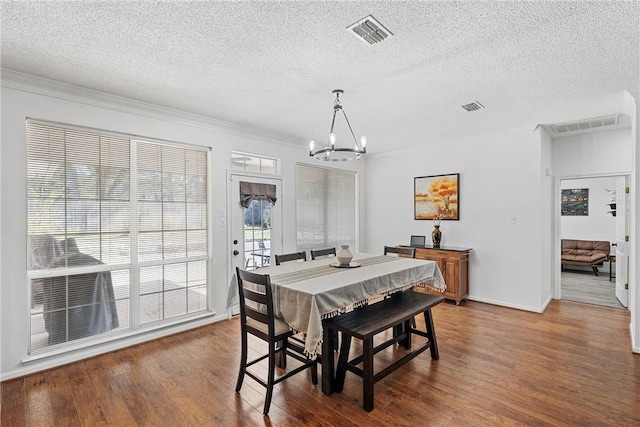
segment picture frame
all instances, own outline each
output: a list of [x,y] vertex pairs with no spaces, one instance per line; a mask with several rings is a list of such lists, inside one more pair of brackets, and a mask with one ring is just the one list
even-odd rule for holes
[[589,188],[584,188],[580,189],[561,189],[561,216],[588,216],[589,214],[588,204],[589,198]]
[[460,185],[459,180],[459,173],[451,174],[414,177],[414,220],[459,220]]

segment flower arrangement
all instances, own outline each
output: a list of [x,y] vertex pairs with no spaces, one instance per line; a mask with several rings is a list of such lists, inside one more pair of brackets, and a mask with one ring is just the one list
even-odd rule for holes
[[440,208],[435,216],[433,220],[434,224],[434,226],[440,226],[442,219],[447,218],[449,214],[449,209],[445,207],[446,208]]

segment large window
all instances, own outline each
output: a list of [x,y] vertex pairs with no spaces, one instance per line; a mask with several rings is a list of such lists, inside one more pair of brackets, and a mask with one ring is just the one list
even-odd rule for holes
[[30,353],[37,353],[67,345],[104,339],[115,332],[133,331],[143,325],[161,325],[164,319],[178,319],[207,309],[207,151],[158,141],[142,141],[128,136],[28,120],[27,127],[28,179],[28,277],[30,281]]
[[297,228],[297,246],[299,250],[316,248],[335,247],[341,244],[348,244],[354,247],[356,243],[356,177],[355,172],[302,165],[297,165],[296,184]]

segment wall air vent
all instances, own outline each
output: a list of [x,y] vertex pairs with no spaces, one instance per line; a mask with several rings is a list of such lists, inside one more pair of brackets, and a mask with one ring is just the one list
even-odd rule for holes
[[559,135],[571,132],[575,132],[601,128],[609,126],[614,126],[619,124],[620,116],[618,115],[614,115],[610,116],[605,116],[574,122],[563,123],[552,125],[551,127],[554,133]]
[[469,104],[467,104],[462,106],[466,111],[471,112],[479,110],[485,108],[482,104],[477,101],[474,102]]
[[347,31],[348,31],[359,39],[368,44],[371,45],[375,44],[384,40],[393,34],[371,15],[368,16],[347,27]]

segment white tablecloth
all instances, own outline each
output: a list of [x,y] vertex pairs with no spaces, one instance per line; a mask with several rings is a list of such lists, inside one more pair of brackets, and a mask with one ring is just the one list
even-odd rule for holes
[[[338,268],[328,265],[337,262],[336,257],[304,262],[290,262],[275,266],[258,269],[255,273],[270,274],[276,315],[282,319],[295,331],[306,333],[305,351],[310,357],[314,357],[320,352],[322,340],[322,319],[329,318],[366,303],[370,298],[405,290],[415,286],[425,286],[443,291],[446,287],[442,274],[436,262],[391,256],[360,253],[355,255],[353,261],[362,265],[357,268]],[[229,292],[228,305],[237,304],[237,285],[234,277]]]

